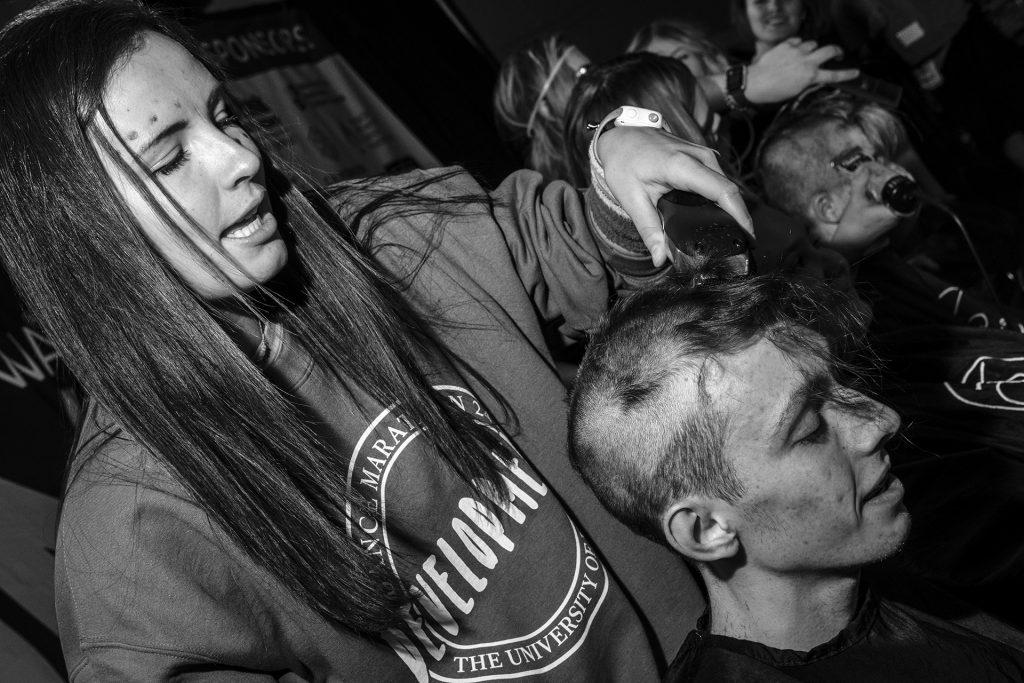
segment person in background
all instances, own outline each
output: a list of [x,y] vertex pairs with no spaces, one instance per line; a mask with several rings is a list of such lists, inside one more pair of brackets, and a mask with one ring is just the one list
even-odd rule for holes
[[[571,182],[580,185],[590,184],[589,136],[610,103],[628,104],[659,112],[667,129],[675,135],[693,144],[716,149],[726,174],[733,176],[735,167],[728,142],[716,134],[718,118],[712,111],[694,76],[681,61],[649,53],[629,53],[591,68],[579,81],[574,89],[566,115],[565,137]],[[817,269],[838,281],[845,278],[847,266],[839,255],[811,246],[803,223],[768,206],[748,192],[745,199],[753,218],[757,240],[754,255],[758,272],[770,272],[781,269]],[[617,289],[627,289],[661,278],[668,268],[653,264],[644,244],[636,238],[627,222],[610,221],[602,225],[606,239],[600,244],[616,276]]]
[[544,184],[537,173],[516,173],[491,193],[458,168],[356,182],[326,189],[283,175],[191,35],[140,1],[60,0],[28,8],[0,31],[0,223],[0,258],[21,296],[87,396],[64,493],[55,549],[56,601],[61,640],[71,680],[305,679],[412,680],[542,675],[572,680],[656,678],[683,636],[677,612],[662,599],[664,590],[697,592],[673,556],[654,544],[638,545],[586,490],[565,458],[564,391],[539,334],[542,323],[559,319],[566,334],[583,334],[607,307],[610,286],[592,225],[617,212],[633,216],[657,260],[667,256],[653,201],[671,188],[701,191],[750,229],[737,187],[724,177],[712,154],[658,131],[617,126],[594,137],[605,192],[583,197],[565,183]]
[[[1020,626],[1024,624],[1024,602],[1017,587],[1024,578],[1024,546],[1007,542],[1024,507],[1024,423],[1016,390],[1020,383],[1019,352],[1024,326],[1024,313],[981,292],[953,285],[941,277],[908,263],[886,242],[908,208],[892,204],[885,187],[906,180],[906,171],[889,159],[904,133],[897,119],[877,105],[843,92],[822,90],[780,116],[766,137],[759,164],[767,200],[807,222],[814,237],[850,259],[860,296],[871,305],[873,345],[884,362],[885,397],[908,419],[907,438],[895,453],[895,463],[907,482],[908,497],[921,513],[898,571],[919,579],[924,577]],[[996,241],[1010,258],[1021,259],[1021,249],[1010,240]]]
[[690,143],[714,148],[718,117],[711,110],[707,100],[695,77],[680,61],[647,53],[628,53],[592,67],[577,81],[566,106],[562,136],[565,141],[565,163],[570,183],[583,188],[590,184],[589,140],[593,133],[592,126],[616,105],[606,106],[611,102],[651,109],[661,113],[668,131]]
[[570,404],[569,443],[572,462],[608,509],[638,534],[662,543],[681,555],[701,575],[709,604],[671,665],[664,681],[1019,681],[1024,675],[1024,653],[879,596],[862,577],[863,568],[896,554],[908,536],[912,522],[886,449],[901,427],[895,411],[857,390],[849,358],[863,338],[865,313],[853,300],[819,283],[796,282],[775,275],[691,285],[685,280],[668,280],[617,303],[594,336],[580,369]]
[[[965,132],[970,145],[993,160],[1004,159],[1018,172],[1013,194],[1019,194],[1020,172],[1024,170],[1024,134],[1021,122],[1024,118],[1024,50],[994,28],[977,5],[968,0],[832,0],[828,5],[833,33],[853,51],[862,51],[865,59],[874,58],[894,62],[911,71],[918,87],[926,93],[935,115],[944,118],[947,126]],[[934,158],[949,153],[949,149],[929,150]]]
[[756,61],[776,46],[796,37],[816,41],[824,38],[825,26],[825,17],[816,0],[733,0],[730,4],[730,13],[733,27],[738,35],[744,50],[752,50],[752,60]]
[[521,152],[526,167],[538,171],[549,180],[565,178],[562,148],[562,127],[564,111],[575,82],[586,70],[589,61],[581,51],[556,34],[533,41],[504,60],[500,68],[493,95],[493,102],[496,123],[500,134]]
[[699,25],[678,19],[653,21],[639,29],[632,37],[626,49],[626,53],[639,52],[649,52],[682,61],[696,78],[701,79],[709,75],[725,73],[729,66],[729,62],[724,52]]
[[[698,25],[680,20],[662,20],[643,26],[631,40],[626,52],[649,52],[681,60],[697,78],[713,110],[719,112],[734,110],[744,113],[750,107],[772,105],[787,101],[807,88],[815,85],[840,83],[856,78],[860,71],[851,68],[831,69],[822,68],[823,64],[842,55],[842,49],[833,45],[820,46],[814,41],[791,38],[773,46],[748,64],[731,64],[723,52]],[[732,68],[743,69],[741,100],[735,101],[725,97],[731,91],[726,73]]]
[[825,63],[842,56],[841,48],[792,37],[775,44],[746,64],[741,61],[730,64],[723,51],[697,25],[679,20],[654,21],[641,28],[630,42],[629,51],[644,51],[683,60],[696,76],[712,110],[728,117],[718,134],[729,141],[737,175],[745,180],[752,176],[753,153],[757,145],[760,133],[769,123],[779,104],[789,100],[807,88],[826,83],[837,84],[856,78],[859,74],[858,69],[840,68],[822,68]]
[[[500,135],[520,150],[526,166],[539,172],[547,179],[567,179],[572,176],[562,164],[565,154],[562,132],[566,107],[575,82],[587,71],[589,61],[582,52],[555,34],[535,41],[505,59],[499,71],[493,97],[496,122]],[[716,111],[785,101],[812,84],[841,82],[857,76],[857,70],[829,70],[820,68],[822,63],[841,53],[834,45],[820,48],[815,45],[795,41],[781,46],[748,71],[741,66],[740,85],[730,100],[726,69],[708,72],[699,77],[710,107]]]
[[[875,325],[895,330],[913,323],[968,324],[979,311],[993,327],[1016,327],[1014,319],[1022,317],[1015,312],[1000,325],[1001,312],[995,302],[962,291],[956,306],[947,306],[941,293],[951,286],[937,274],[907,265],[889,245],[893,230],[920,207],[911,190],[909,205],[902,207],[889,200],[886,189],[913,176],[893,159],[904,146],[905,130],[895,115],[873,102],[852,92],[824,88],[807,94],[778,116],[766,133],[758,157],[757,170],[765,198],[781,210],[806,222],[814,239],[841,254],[862,271],[862,278],[871,283],[870,291],[875,291]],[[995,246],[980,253],[1005,259],[1000,268],[990,263],[979,264],[992,272],[1018,267],[1024,258],[1022,245],[1010,239],[989,240]],[[960,254],[965,251],[962,234],[958,243]],[[974,235],[983,239],[984,225]]]

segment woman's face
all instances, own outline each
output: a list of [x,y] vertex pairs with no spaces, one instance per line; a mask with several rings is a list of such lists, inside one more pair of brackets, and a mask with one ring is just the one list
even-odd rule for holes
[[709,54],[704,47],[694,42],[683,39],[657,37],[648,44],[645,51],[679,60],[685,64],[694,76],[698,78],[723,72],[728,66],[720,56]]
[[802,0],[746,0],[746,12],[751,31],[756,41],[770,47],[798,34],[804,18],[804,9]]
[[[180,228],[235,286],[245,289],[267,282],[281,270],[287,259],[287,249],[277,229],[266,188],[259,150],[253,140],[240,128],[227,104],[222,85],[182,46],[161,34],[145,33],[142,45],[109,79],[102,98],[111,124],[141,165],[141,169],[99,115],[94,134],[105,136],[111,143]],[[179,275],[200,295],[210,300],[229,296],[235,290],[209,269],[178,236],[178,231],[164,223],[121,168],[101,152],[105,167],[143,231]],[[201,235],[188,223],[188,216],[201,228]],[[181,210],[176,209],[166,194],[175,199]]]

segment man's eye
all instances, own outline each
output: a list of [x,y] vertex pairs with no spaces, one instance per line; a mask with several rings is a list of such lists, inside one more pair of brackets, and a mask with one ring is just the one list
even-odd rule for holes
[[869,162],[873,158],[860,149],[855,149],[833,160],[831,164],[833,168],[839,168],[851,173],[857,171],[863,163]]
[[845,162],[843,166],[847,171],[853,172],[860,168],[861,165],[871,160],[871,158],[865,154],[861,153]]
[[816,413],[814,416],[814,421],[813,428],[802,437],[796,441],[797,444],[817,444],[822,443],[828,438],[828,427],[827,422],[823,419],[821,415]]

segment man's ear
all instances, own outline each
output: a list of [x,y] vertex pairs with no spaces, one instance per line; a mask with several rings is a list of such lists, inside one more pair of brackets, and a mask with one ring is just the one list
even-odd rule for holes
[[842,210],[831,193],[822,191],[815,194],[811,199],[809,210],[811,219],[818,224],[825,224],[834,225],[838,223],[842,216]]
[[707,562],[724,559],[735,556],[741,547],[732,518],[730,505],[721,500],[702,496],[687,496],[671,505],[662,515],[663,532],[669,545],[685,556],[696,561]]

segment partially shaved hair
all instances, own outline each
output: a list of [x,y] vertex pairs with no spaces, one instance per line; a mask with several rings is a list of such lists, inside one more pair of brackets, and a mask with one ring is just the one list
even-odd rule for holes
[[778,208],[794,216],[804,216],[813,197],[820,192],[832,192],[848,181],[838,174],[830,173],[831,154],[829,140],[835,135],[851,128],[859,129],[879,153],[894,159],[905,145],[905,132],[902,125],[892,113],[875,103],[849,92],[832,88],[821,88],[800,97],[779,114],[765,133],[758,155],[757,172],[766,199]]
[[707,388],[720,370],[719,361],[766,338],[792,357],[816,356],[825,360],[831,370],[849,365],[841,360],[862,346],[866,316],[856,301],[822,283],[769,276],[690,286],[693,281],[671,278],[618,302],[595,332],[579,371],[570,403],[569,448],[571,461],[610,512],[638,533],[664,544],[660,515],[674,500],[695,493],[733,502],[743,495],[743,489],[724,453],[729,418],[713,404]]

